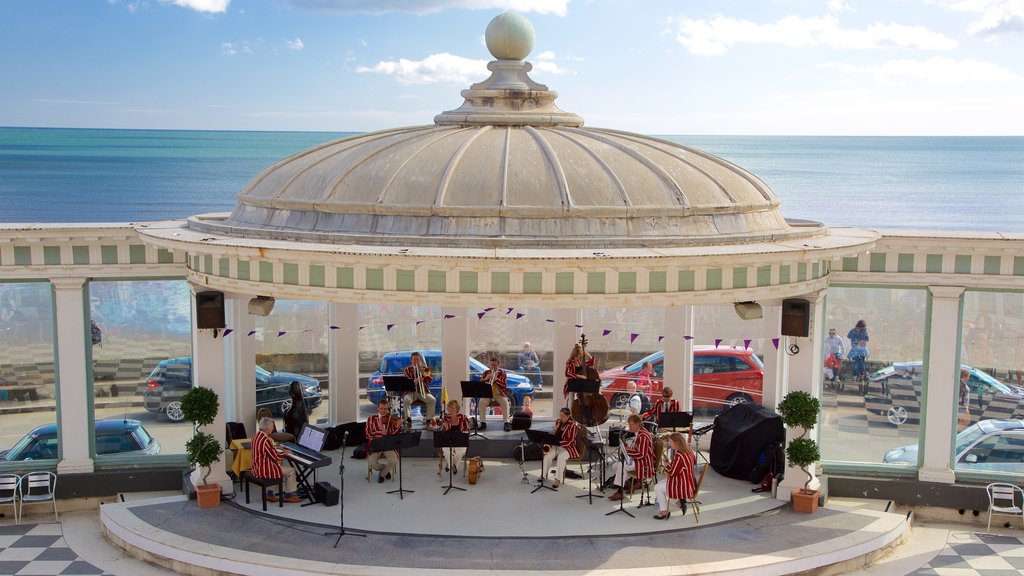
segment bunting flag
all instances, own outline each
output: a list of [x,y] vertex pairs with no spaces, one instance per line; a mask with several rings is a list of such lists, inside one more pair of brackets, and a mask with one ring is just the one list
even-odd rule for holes
[[516,320],[520,319],[526,315],[523,313],[516,313]]
[[367,327],[365,326],[359,326],[358,330],[362,330],[363,329]]
[[694,337],[692,336],[687,335],[683,337],[685,341],[689,341],[694,339]]
[[552,319],[546,319],[546,322],[549,323],[555,323],[556,321]]
[[511,313],[511,312],[515,309],[510,307],[510,308],[507,309],[506,314],[507,315]]
[[612,333],[612,330],[607,329],[603,329],[605,330],[602,330],[602,336],[607,336]]
[[575,324],[574,326],[579,329],[582,329],[583,327],[583,325],[581,324]]
[[484,309],[484,312],[489,312],[494,310],[497,309],[493,307],[489,307]]
[[663,336],[658,336],[658,342],[660,343],[665,337]]
[[721,343],[724,340],[720,339],[715,339],[715,348],[718,348]]
[[630,343],[632,344],[640,334],[638,333],[631,333],[630,338]]
[[253,336],[256,332],[255,330],[250,330],[247,335],[249,336]]
[[456,318],[456,316],[451,314],[445,314],[443,318],[444,320]]
[[416,322],[416,326],[418,326],[426,321],[421,320]]
[[482,312],[479,312],[477,313],[478,319],[482,319],[486,313],[486,311]]
[[225,329],[223,333],[223,337],[226,337],[231,334],[234,330],[229,328],[227,329]]
[[337,330],[341,328],[338,326],[332,325],[328,327],[330,328],[328,329],[333,330]]
[[387,324],[386,327],[386,331],[390,332],[395,325],[396,324]]
[[778,350],[779,346],[780,339],[778,338],[772,338],[772,342],[775,349]]
[[277,336],[280,337],[286,334],[288,332],[283,330],[278,332]]
[[744,342],[744,346],[745,348],[749,348],[752,341],[751,339],[745,339]]

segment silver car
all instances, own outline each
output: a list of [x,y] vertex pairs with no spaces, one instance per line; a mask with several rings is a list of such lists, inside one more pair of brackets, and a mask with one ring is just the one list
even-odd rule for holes
[[[983,420],[966,428],[957,435],[955,447],[955,467],[960,470],[975,470],[1005,472],[1019,474],[1024,472],[1024,420]],[[889,450],[883,457],[883,462],[889,464],[918,465],[918,444],[913,444]]]

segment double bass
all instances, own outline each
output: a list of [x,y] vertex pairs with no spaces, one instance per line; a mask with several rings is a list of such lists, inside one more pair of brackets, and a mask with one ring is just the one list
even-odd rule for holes
[[[609,403],[600,393],[577,393],[575,398],[572,402],[570,410],[572,419],[585,427],[599,426],[607,421],[609,414]],[[579,345],[582,352],[580,357],[582,365],[582,372],[577,372],[578,378],[597,382],[601,379],[596,369],[592,366],[587,365],[586,359],[587,355],[586,348],[588,343],[585,334],[581,334]]]

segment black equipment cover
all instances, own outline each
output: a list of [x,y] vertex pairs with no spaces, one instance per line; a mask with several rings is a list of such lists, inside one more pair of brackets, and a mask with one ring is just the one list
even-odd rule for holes
[[513,414],[511,421],[512,430],[525,430],[530,428],[532,424],[532,414],[528,412],[516,410]]
[[710,452],[710,464],[715,471],[724,476],[747,481],[753,468],[757,465],[759,457],[771,444],[785,441],[785,432],[781,416],[773,411],[753,403],[741,403],[733,406],[716,417]]
[[338,505],[340,493],[339,489],[328,482],[324,481],[319,481],[314,486],[314,490],[315,500],[328,507]]
[[541,460],[543,457],[542,449],[539,445],[531,443],[525,444],[525,459],[521,457],[522,449],[521,445],[517,444],[513,449],[513,458],[516,462]]

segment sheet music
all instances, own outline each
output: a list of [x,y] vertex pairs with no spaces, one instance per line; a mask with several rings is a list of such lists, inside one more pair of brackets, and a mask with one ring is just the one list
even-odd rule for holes
[[326,432],[315,426],[306,424],[302,429],[296,444],[315,452],[320,452],[324,443]]

